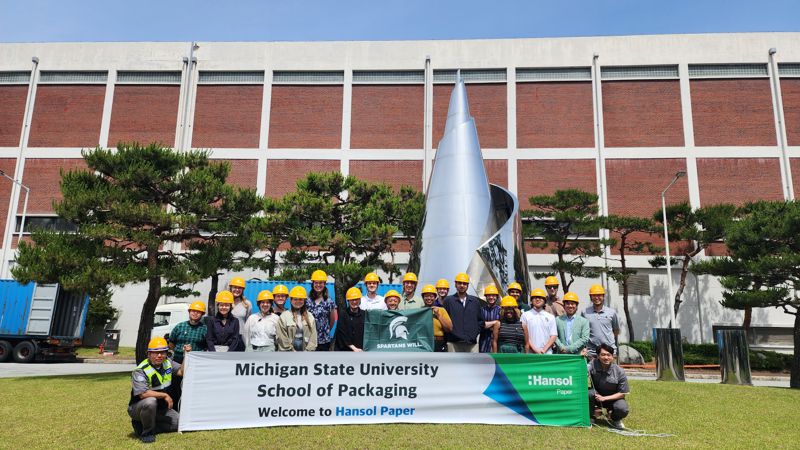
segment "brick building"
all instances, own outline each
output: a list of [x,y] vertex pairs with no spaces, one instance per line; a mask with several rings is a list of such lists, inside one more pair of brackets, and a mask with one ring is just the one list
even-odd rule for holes
[[[80,149],[115,145],[119,141],[159,142],[182,149],[210,148],[214,158],[232,162],[231,183],[252,188],[267,196],[280,196],[293,189],[295,181],[311,171],[339,171],[366,179],[424,189],[437,143],[441,136],[456,68],[462,70],[490,181],[510,188],[526,207],[530,196],[572,187],[599,193],[601,212],[649,216],[660,207],[660,193],[679,170],[687,173],[668,191],[668,202],[689,201],[694,207],[725,201],[740,204],[753,199],[792,199],[800,186],[800,33],[729,34],[456,41],[200,43],[193,49],[189,43],[56,43],[0,44],[0,171],[30,187],[25,227],[54,221],[52,201],[59,198],[59,170],[83,167]],[[692,341],[710,341],[713,326],[740,323],[740,313],[719,308],[719,284],[711,278],[691,278],[678,319],[685,334]],[[632,257],[646,284],[633,299],[638,340],[667,316],[665,271],[649,269],[645,257]],[[10,180],[0,181],[0,227],[4,261],[13,261],[25,195]],[[141,297],[142,288],[121,289],[114,301],[122,307],[123,345],[134,338],[140,312],[131,298]],[[779,311],[755,311],[754,326],[789,327],[790,319]],[[531,271],[541,271],[552,256],[533,251],[528,255]],[[572,287],[585,300],[589,280],[580,280]],[[610,296],[612,305],[622,310],[616,286]]]

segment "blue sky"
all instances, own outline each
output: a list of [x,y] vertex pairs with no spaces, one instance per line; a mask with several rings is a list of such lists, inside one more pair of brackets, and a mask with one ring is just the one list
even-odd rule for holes
[[275,1],[141,0],[137,1],[93,0],[0,0],[0,42],[106,41],[283,41],[362,40],[465,39],[695,33],[770,31],[798,31],[800,24],[800,1],[796,0],[707,0],[663,0],[557,0],[553,1],[469,0],[410,0],[374,1],[352,0]]

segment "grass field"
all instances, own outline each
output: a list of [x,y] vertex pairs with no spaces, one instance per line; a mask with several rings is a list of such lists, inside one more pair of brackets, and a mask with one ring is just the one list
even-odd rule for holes
[[76,350],[77,357],[84,359],[102,359],[107,360],[111,359],[115,360],[120,359],[135,359],[135,347],[119,347],[118,352],[113,355],[104,355],[99,353],[99,347],[78,347]]
[[[797,448],[798,431],[796,417],[800,403],[800,391],[776,388],[730,386],[711,384],[632,381],[631,414],[625,421],[626,427],[653,433],[671,433],[674,437],[628,437],[609,432],[603,427],[588,429],[476,425],[364,425],[270,428],[198,432],[158,435],[155,448],[307,448],[435,448],[454,449],[477,448],[515,449],[538,448],[752,448]],[[125,411],[130,387],[128,373],[82,376],[0,379],[0,416],[4,419],[0,434],[0,448],[121,448],[142,446],[131,434],[130,421]]]

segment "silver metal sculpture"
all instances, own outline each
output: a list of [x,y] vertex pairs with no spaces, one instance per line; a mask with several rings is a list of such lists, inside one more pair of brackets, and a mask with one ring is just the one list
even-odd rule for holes
[[489,183],[485,170],[475,123],[469,112],[466,89],[459,71],[451,97],[444,133],[437,149],[426,199],[426,212],[420,240],[420,284],[432,284],[442,277],[452,281],[457,273],[466,272],[470,277],[470,294],[482,294],[485,285],[494,283],[502,292],[506,292],[508,284],[515,281],[522,285],[524,292],[528,292],[529,278],[521,231],[518,199],[505,188]]

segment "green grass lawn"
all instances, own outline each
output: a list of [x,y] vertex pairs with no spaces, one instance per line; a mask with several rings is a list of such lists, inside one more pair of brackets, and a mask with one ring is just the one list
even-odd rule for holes
[[106,356],[99,353],[99,347],[77,347],[76,352],[78,358],[87,359],[135,359],[135,347],[119,347],[118,352],[113,355]]
[[[766,449],[795,447],[798,430],[795,418],[800,402],[800,390],[711,384],[632,381],[631,414],[624,422],[628,428],[676,435],[664,438],[619,436],[599,426],[591,429],[476,425],[364,425],[266,428],[177,433],[157,436],[157,448],[342,448],[443,448],[448,449],[481,448],[512,449],[541,448],[561,449],[568,448],[761,448]],[[133,438],[126,410],[130,387],[128,373],[81,376],[0,379],[0,417],[4,418],[0,434],[0,448],[106,448],[141,447],[139,441]]]

